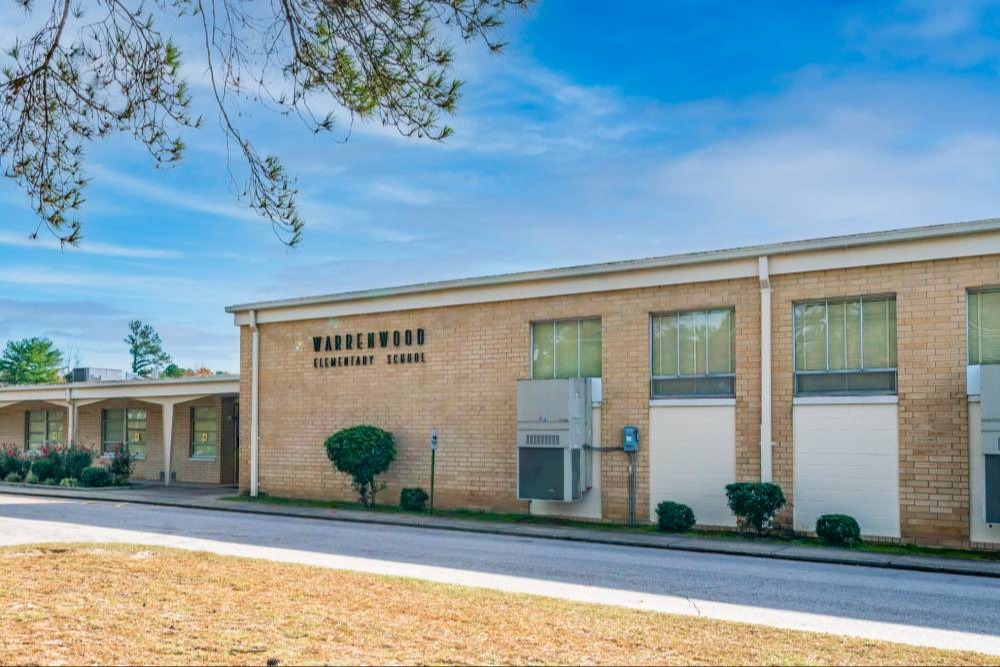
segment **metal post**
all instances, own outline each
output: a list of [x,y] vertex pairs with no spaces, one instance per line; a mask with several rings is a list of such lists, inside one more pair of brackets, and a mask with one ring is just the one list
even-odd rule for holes
[[431,471],[430,494],[430,514],[433,514],[434,510],[435,479],[436,450],[431,450]]

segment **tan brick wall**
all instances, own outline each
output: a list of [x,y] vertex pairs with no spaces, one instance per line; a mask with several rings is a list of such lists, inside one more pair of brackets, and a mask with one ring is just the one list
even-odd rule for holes
[[[495,509],[527,509],[516,500],[516,379],[530,376],[530,322],[541,320],[600,316],[603,330],[603,442],[620,444],[623,425],[638,425],[644,439],[648,434],[650,313],[722,306],[736,307],[737,349],[737,444],[738,474],[745,479],[757,478],[759,467],[759,353],[755,343],[759,326],[759,298],[756,280],[735,280],[699,284],[451,307],[320,320],[261,325],[260,483],[262,492],[285,496],[353,499],[348,481],[334,473],[323,449],[323,441],[336,430],[359,423],[373,423],[395,433],[400,456],[385,477],[384,499],[395,503],[401,486],[429,486],[428,433],[433,426],[441,429],[441,448],[438,454],[437,504]],[[426,329],[425,364],[386,366],[382,351],[377,349],[375,366],[313,369],[312,336],[401,329]],[[604,514],[608,519],[624,520],[627,510],[625,455],[613,453],[603,458]],[[250,329],[241,331],[241,391],[243,397],[241,486],[249,484],[250,364]],[[648,458],[644,447],[640,449],[638,512],[643,519],[648,515]]]
[[[775,480],[782,485],[791,503],[794,498],[792,428],[793,362],[792,303],[806,300],[882,294],[895,294],[897,311],[901,531],[904,541],[967,546],[969,534],[968,408],[966,390],[967,341],[966,330],[966,297],[967,289],[1000,284],[1000,257],[993,256],[786,275],[773,278],[773,394]],[[790,524],[790,508],[782,518]]]
[[26,401],[0,408],[0,444],[12,444],[23,451],[25,446],[26,436],[26,412],[36,410],[63,410],[64,428],[69,428],[66,413],[66,408],[55,404],[41,401]]

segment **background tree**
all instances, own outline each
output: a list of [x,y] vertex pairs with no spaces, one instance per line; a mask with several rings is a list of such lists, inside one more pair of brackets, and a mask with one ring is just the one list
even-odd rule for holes
[[0,382],[11,384],[34,384],[57,383],[62,379],[60,372],[62,363],[62,355],[50,339],[42,337],[33,337],[15,341],[8,341],[0,358]]
[[170,378],[177,378],[184,377],[188,370],[183,368],[172,362],[167,364],[161,374],[161,377]]
[[[0,74],[0,161],[4,173],[25,190],[40,220],[34,234],[44,225],[64,243],[77,244],[81,237],[81,223],[76,217],[87,181],[83,166],[84,146],[94,139],[125,131],[146,147],[158,167],[179,162],[184,152],[181,130],[201,125],[181,72],[181,53],[175,41],[160,32],[155,19],[168,17],[181,35],[199,34],[205,71],[227,143],[242,157],[242,184],[237,186],[241,201],[271,222],[279,238],[294,246],[302,231],[294,182],[275,155],[263,155],[235,121],[252,105],[300,118],[313,133],[329,132],[338,127],[347,133],[355,119],[374,120],[410,136],[442,140],[452,132],[441,117],[455,112],[461,83],[450,76],[454,56],[445,36],[484,41],[493,52],[503,47],[495,37],[507,9],[524,8],[533,0],[275,0],[255,2],[224,0],[48,0],[15,0],[27,14],[40,13],[41,25],[9,46]],[[338,124],[333,113],[316,114],[314,108],[329,108],[331,100],[347,118]]]
[[128,345],[132,361],[131,371],[142,377],[149,377],[166,366],[171,362],[170,356],[163,350],[160,336],[151,325],[134,319],[129,324],[129,333],[124,340]]

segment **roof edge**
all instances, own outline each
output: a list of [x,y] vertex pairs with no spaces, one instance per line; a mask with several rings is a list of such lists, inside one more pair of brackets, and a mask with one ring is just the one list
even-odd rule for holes
[[226,307],[225,312],[234,314],[257,310],[306,306],[349,301],[359,301],[456,289],[504,285],[532,281],[648,270],[668,267],[742,260],[759,257],[800,253],[977,234],[1000,230],[1000,217],[979,220],[941,224],[776,243],[619,261],[429,282],[382,288],[238,304]]

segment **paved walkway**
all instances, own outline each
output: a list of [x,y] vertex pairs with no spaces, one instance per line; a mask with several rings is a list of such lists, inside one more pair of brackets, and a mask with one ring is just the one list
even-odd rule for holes
[[422,528],[571,541],[578,542],[779,559],[792,561],[850,565],[938,573],[1000,578],[1000,561],[986,561],[924,556],[876,553],[841,549],[800,546],[763,541],[730,540],[719,538],[705,538],[539,524],[515,524],[411,514],[320,508],[312,508],[229,501],[220,498],[236,495],[236,489],[222,489],[216,486],[165,486],[151,484],[125,490],[94,490],[15,486],[0,483],[0,492],[47,497],[124,502],[263,515]]
[[438,531],[420,528],[200,510],[186,508],[4,494],[0,496],[0,545],[48,542],[116,542],[157,545],[398,576],[650,610],[939,647],[975,650],[1000,655],[1000,580],[995,579],[813,563],[796,562],[605,544],[575,544],[559,540],[481,534],[458,530]]

